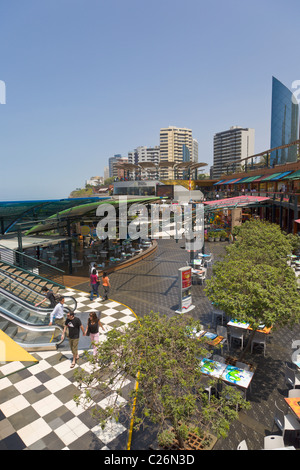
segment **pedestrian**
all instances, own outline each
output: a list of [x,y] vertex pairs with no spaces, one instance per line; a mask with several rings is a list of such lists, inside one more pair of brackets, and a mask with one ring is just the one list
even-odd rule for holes
[[70,367],[73,368],[75,367],[76,361],[79,357],[78,352],[78,348],[80,333],[80,328],[85,337],[85,332],[80,319],[77,317],[75,317],[74,311],[69,311],[67,314],[67,318],[65,322],[64,330],[62,335],[62,339],[64,339],[67,327],[69,331],[69,343],[70,347],[73,357],[72,362]]
[[110,282],[108,277],[107,272],[103,272],[102,279],[102,285],[104,290],[104,294],[102,300],[108,300],[108,296],[109,290],[111,286],[110,287]]
[[99,291],[98,293],[99,285],[99,281],[97,273],[95,268],[94,267],[90,275],[90,288],[91,286],[90,301],[91,299],[92,301],[95,294],[98,299],[99,297]]
[[64,312],[64,304],[65,300],[63,296],[61,296],[58,303],[56,305],[50,315],[50,321],[49,326],[52,326],[53,322],[53,320],[55,320],[55,324],[59,325],[60,327],[64,328],[65,323]]
[[85,332],[85,335],[90,337],[93,344],[93,356],[96,357],[97,353],[97,343],[99,343],[99,326],[105,331],[103,324],[100,321],[100,314],[98,319],[97,314],[96,312],[90,312],[89,317]]
[[36,307],[40,305],[46,301],[47,300],[49,300],[50,304],[50,308],[54,308],[56,305],[57,304],[53,291],[45,286],[43,286],[41,290],[45,297],[41,302],[35,304]]

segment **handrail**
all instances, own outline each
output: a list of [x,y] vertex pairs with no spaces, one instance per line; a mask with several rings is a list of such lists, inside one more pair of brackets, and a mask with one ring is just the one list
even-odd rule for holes
[[[60,269],[48,264],[43,261],[37,259],[16,250],[13,250],[5,246],[0,244],[0,260],[9,265],[34,275],[44,280],[49,281],[49,280],[54,284],[64,289],[63,277],[64,271]],[[39,269],[38,274],[33,271],[34,269]],[[41,275],[40,272],[41,271],[45,276]]]
[[[23,329],[33,332],[40,332],[38,333],[45,332],[54,333],[56,329],[57,329],[63,333],[63,329],[58,325],[51,326],[45,325],[38,325],[40,326],[27,324],[21,322],[6,310],[0,306],[0,317],[1,317]],[[57,347],[65,340],[61,338],[60,340],[55,343],[51,344],[51,340],[49,343],[32,343],[23,341],[23,342],[17,340],[19,339],[14,339],[15,342],[23,347],[24,349],[29,348],[44,348],[50,346]],[[52,336],[53,338],[53,333]]]
[[[20,279],[24,280],[22,277],[17,275],[13,273],[8,274],[3,270],[0,267],[0,277],[1,275],[9,279],[11,279],[13,283],[15,283],[26,291],[26,290],[32,292],[30,293],[35,294],[38,299],[44,299],[44,296],[37,292],[35,290],[21,282],[16,279],[12,279],[12,276],[22,278]],[[27,301],[27,300],[15,295],[13,290],[8,290],[0,285],[0,290],[3,289],[3,290],[12,294],[21,301],[25,302],[26,305],[27,303],[30,307],[34,307],[34,305]],[[75,306],[72,310],[76,310],[77,308],[77,302],[75,298],[72,296],[64,295],[62,296],[66,299],[71,299]],[[43,307],[39,307],[42,309],[52,310],[51,308]],[[30,281],[31,284],[36,284],[39,288],[40,286],[41,285],[34,283],[34,281]],[[66,305],[65,306],[68,310],[71,308]]]

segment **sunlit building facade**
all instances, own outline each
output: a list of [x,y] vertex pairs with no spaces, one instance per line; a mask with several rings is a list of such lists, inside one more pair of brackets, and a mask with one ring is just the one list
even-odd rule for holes
[[[274,77],[272,77],[272,99],[271,122],[271,140],[270,147],[273,148],[289,144],[297,140],[298,139],[299,125],[299,106],[290,90]],[[271,165],[280,164],[297,161],[297,145],[283,149],[279,149],[270,153],[270,160]]]

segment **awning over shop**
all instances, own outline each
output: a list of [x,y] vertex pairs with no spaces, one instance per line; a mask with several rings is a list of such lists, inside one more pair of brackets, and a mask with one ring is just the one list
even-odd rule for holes
[[219,201],[218,199],[211,201],[203,201],[204,206],[208,209],[233,209],[239,207],[255,206],[268,201],[271,199],[269,197],[249,196],[239,196],[239,197],[220,199]]
[[252,182],[262,177],[262,175],[258,175],[256,176],[252,176],[248,178],[246,178],[243,182],[245,183]]
[[228,179],[230,180],[225,180],[221,183],[219,184],[223,185],[231,183],[231,182],[235,180],[231,179]]
[[273,178],[272,177],[272,181],[277,180],[283,179],[285,176],[291,173],[291,171],[286,171],[288,172],[284,172],[280,174],[280,175]]
[[288,175],[283,178],[284,180],[289,179],[300,179],[300,170],[296,170],[298,171],[292,173]]
[[229,184],[233,184],[240,181],[242,179],[240,178],[236,178],[238,179],[231,180],[229,183]]
[[269,181],[276,179],[276,178],[281,176],[282,175],[281,171],[280,173],[276,173],[266,176],[261,180],[262,182]]
[[295,223],[300,223],[300,219],[296,219],[298,220],[294,220]]
[[213,184],[216,185],[217,185],[226,180],[223,180],[225,179],[219,181],[215,183]]
[[253,182],[257,183],[260,182],[264,179],[266,175],[263,175],[259,177]]
[[244,182],[244,180],[248,179],[248,177],[243,177],[245,178],[242,178],[236,181],[234,184],[238,184]]

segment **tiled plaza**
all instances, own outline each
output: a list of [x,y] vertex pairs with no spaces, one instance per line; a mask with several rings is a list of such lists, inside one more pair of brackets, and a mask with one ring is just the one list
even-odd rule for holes
[[[128,439],[128,422],[111,423],[103,432],[88,411],[76,406],[72,398],[77,391],[74,375],[74,370],[70,369],[71,354],[68,348],[68,342],[64,342],[58,350],[33,354],[39,360],[38,364],[26,368],[23,364],[15,364],[16,371],[1,368],[0,391],[1,403],[0,410],[0,449],[90,449],[125,450]],[[177,276],[178,268],[185,266],[189,256],[183,248],[172,240],[161,240],[157,251],[137,264],[111,274],[110,279],[112,287],[108,301],[89,301],[89,283],[82,283],[68,290],[68,294],[76,296],[78,304],[77,314],[86,326],[88,312],[92,310],[101,311],[101,320],[107,329],[121,327],[153,310],[168,315],[174,315],[178,304],[178,287]],[[256,368],[251,388],[246,395],[251,404],[251,410],[239,413],[239,419],[232,424],[227,438],[218,440],[213,450],[235,450],[239,442],[245,439],[250,450],[262,450],[264,435],[280,433],[273,423],[275,400],[284,409],[288,387],[285,383],[284,374],[285,362],[291,362],[291,343],[293,339],[300,339],[300,325],[291,331],[287,327],[269,334],[265,357],[258,349],[246,358]],[[192,287],[193,302],[196,308],[190,313],[210,330],[215,332],[215,327],[212,323],[211,305],[204,293],[204,288],[200,283]],[[150,426],[147,430],[133,433],[131,450],[156,449],[155,428]],[[215,262],[224,252],[225,243],[208,243],[205,249],[213,251]],[[89,337],[81,337],[80,344],[81,351],[91,348]],[[88,370],[88,365],[82,355],[76,366]],[[287,432],[286,443],[299,447],[299,441],[295,441]],[[125,386],[123,397],[130,391],[134,383],[128,381]],[[103,396],[99,396],[94,403],[98,406],[104,405]],[[231,354],[238,355],[239,349],[234,345]],[[207,274],[211,276],[211,266]],[[112,385],[111,396],[115,392]]]

